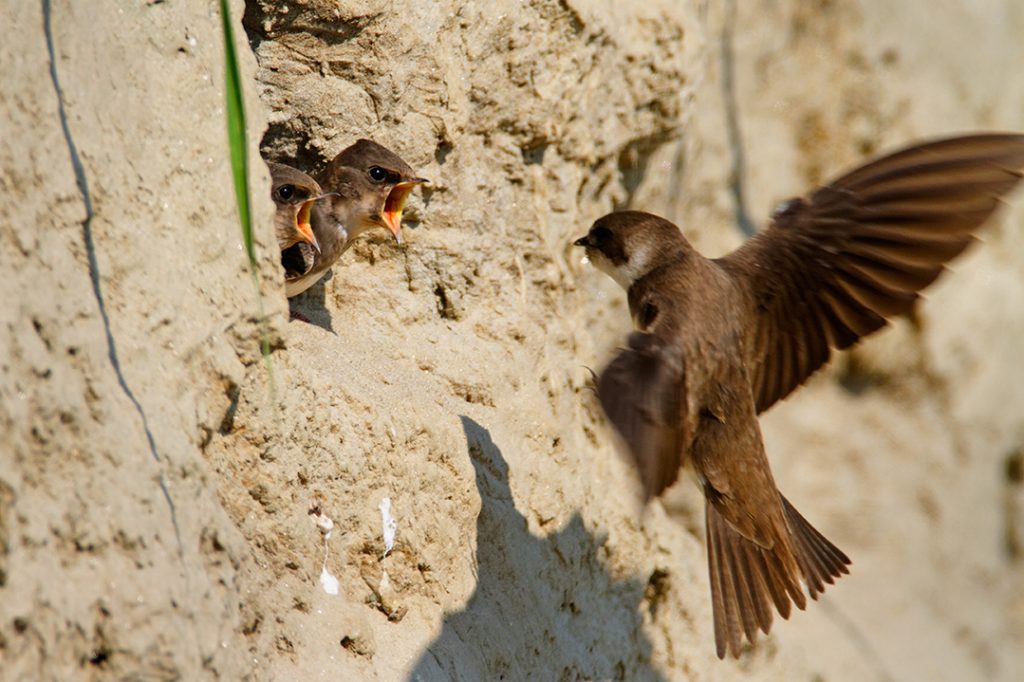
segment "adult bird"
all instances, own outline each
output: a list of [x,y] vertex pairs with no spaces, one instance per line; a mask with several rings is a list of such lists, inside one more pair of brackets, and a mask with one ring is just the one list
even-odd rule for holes
[[981,134],[922,143],[868,163],[799,198],[782,203],[775,211],[767,228],[729,255],[711,261],[694,250],[674,224],[653,215],[636,212],[613,213],[600,219],[575,244],[585,248],[591,262],[625,288],[635,329],[626,345],[597,378],[597,398],[638,468],[645,501],[658,495],[675,482],[682,468],[692,472],[704,496],[716,653],[739,655],[743,636],[753,644],[758,629],[768,634],[775,609],[787,619],[792,605],[807,606],[802,581],[812,599],[848,570],[849,558],[805,520],[775,487],[756,417],[794,390],[829,360],[833,349],[844,349],[884,326],[890,317],[908,312],[922,290],[943,273],[945,264],[973,243],[975,233],[1019,183],[1024,169],[1024,135]]

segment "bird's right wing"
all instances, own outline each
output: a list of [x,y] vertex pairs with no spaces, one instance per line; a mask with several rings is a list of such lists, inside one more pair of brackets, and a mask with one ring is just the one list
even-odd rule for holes
[[716,261],[746,290],[755,328],[748,350],[757,413],[762,412],[794,390],[830,358],[831,348],[844,349],[886,324],[886,318],[908,312],[921,290],[943,273],[945,263],[963,251],[974,240],[973,233],[1001,204],[1000,199],[1020,183],[1024,166],[1024,134],[982,134],[937,141],[912,147],[866,164],[820,188],[806,198],[789,201],[777,210],[769,227],[734,252]]
[[640,473],[645,501],[659,494],[677,479],[688,437],[689,421],[685,407],[685,374],[680,350],[654,334],[635,332],[629,336],[628,343],[597,378],[597,396],[608,418],[625,443]]

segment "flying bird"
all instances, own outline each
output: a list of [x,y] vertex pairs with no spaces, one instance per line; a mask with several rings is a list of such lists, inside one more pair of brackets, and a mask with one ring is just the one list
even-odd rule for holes
[[991,133],[952,138],[914,146],[868,163],[815,190],[810,196],[788,200],[776,209],[767,227],[725,258],[707,259],[694,250],[675,225],[654,215],[629,211],[602,216],[575,245],[584,247],[590,261],[626,289],[635,332],[595,381],[598,400],[638,469],[645,501],[659,495],[688,468],[705,496],[706,533],[717,657],[739,656],[743,636],[753,644],[759,629],[768,634],[775,609],[784,619],[807,604],[801,581],[812,599],[849,570],[850,559],[819,532],[780,493],[771,474],[758,424],[758,415],[788,395],[828,361],[834,349],[842,350],[886,325],[887,319],[910,311],[921,290],[942,274],[945,264],[972,244],[976,230],[987,221],[1021,180],[1024,163],[1024,135]]
[[406,200],[415,186],[428,181],[417,175],[407,163],[388,149],[370,140],[361,139],[338,154],[318,178],[320,184],[331,196],[313,207],[311,218],[312,229],[321,248],[314,254],[306,244],[297,244],[282,254],[286,272],[294,273],[286,278],[286,295],[290,298],[306,290],[322,277],[360,234],[376,228],[383,228],[390,231],[397,243],[402,244],[401,221]]

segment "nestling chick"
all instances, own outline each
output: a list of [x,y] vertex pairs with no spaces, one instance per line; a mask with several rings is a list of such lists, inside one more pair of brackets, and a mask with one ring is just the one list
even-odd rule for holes
[[[313,255],[311,267],[304,273],[286,280],[286,295],[292,297],[306,290],[322,277],[359,235],[371,229],[382,228],[389,230],[398,244],[402,243],[401,222],[404,205],[413,187],[427,181],[419,176],[397,155],[380,145],[369,140],[361,139],[338,154],[319,177],[320,183],[331,195],[330,199],[317,204],[312,211],[312,227],[322,251]],[[307,248],[300,244],[292,248]]]

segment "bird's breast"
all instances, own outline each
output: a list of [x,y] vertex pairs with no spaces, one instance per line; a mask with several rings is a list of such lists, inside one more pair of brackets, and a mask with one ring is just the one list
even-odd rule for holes
[[295,279],[286,281],[285,285],[286,297],[291,298],[304,292],[316,283],[325,274],[326,269],[315,272],[310,272]]

